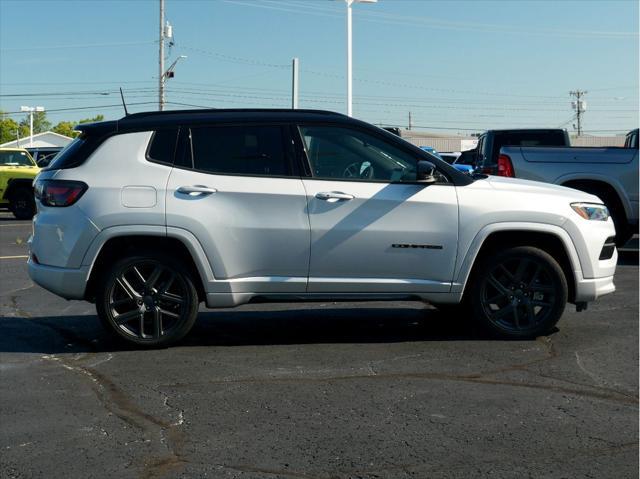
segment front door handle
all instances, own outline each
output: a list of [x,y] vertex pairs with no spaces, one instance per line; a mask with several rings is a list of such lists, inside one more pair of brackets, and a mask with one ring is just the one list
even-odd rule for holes
[[315,195],[316,198],[322,200],[333,202],[341,200],[347,201],[355,198],[353,195],[341,192],[331,191],[333,192],[320,192]]
[[194,185],[190,186],[182,186],[176,189],[177,193],[187,194],[191,196],[200,195],[206,195],[216,193],[217,189],[204,186],[200,185]]

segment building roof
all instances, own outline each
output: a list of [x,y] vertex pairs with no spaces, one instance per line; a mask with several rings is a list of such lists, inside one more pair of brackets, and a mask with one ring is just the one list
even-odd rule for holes
[[11,141],[0,145],[0,147],[16,148],[37,147],[64,147],[74,139],[51,131],[48,131],[33,135],[33,145],[32,145],[29,137],[22,138],[18,140]]

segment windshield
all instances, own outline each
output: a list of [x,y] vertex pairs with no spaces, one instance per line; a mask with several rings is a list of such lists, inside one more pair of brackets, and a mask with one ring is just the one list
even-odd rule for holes
[[27,152],[23,151],[0,151],[0,166],[35,166],[34,162]]

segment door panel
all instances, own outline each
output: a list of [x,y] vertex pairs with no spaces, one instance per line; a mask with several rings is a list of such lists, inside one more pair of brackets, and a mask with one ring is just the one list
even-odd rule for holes
[[301,179],[293,176],[291,161],[291,141],[283,127],[273,124],[199,125],[184,129],[179,149],[183,152],[176,163],[182,167],[173,169],[168,181],[166,201],[166,226],[182,228],[191,232],[201,243],[213,271],[215,281],[207,285],[208,292],[287,293],[305,292],[307,283],[310,235],[305,191]]
[[315,292],[449,292],[457,253],[458,211],[456,191],[454,185],[385,183],[320,180],[305,179],[304,184],[308,198],[308,206],[311,229],[311,253],[308,291]]
[[[167,189],[167,226],[183,228],[193,233],[202,245],[217,280],[238,283],[231,290],[239,292],[260,292],[264,291],[305,292],[309,255],[309,225],[306,210],[306,196],[300,179],[214,175],[176,168],[171,173]],[[193,186],[215,190],[215,192],[185,192]],[[184,187],[185,193],[177,191]]]

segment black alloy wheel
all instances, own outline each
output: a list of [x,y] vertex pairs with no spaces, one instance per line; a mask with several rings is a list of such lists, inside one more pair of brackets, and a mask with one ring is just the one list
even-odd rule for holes
[[492,255],[484,261],[476,278],[472,300],[475,313],[491,331],[505,337],[522,338],[546,334],[556,323],[564,311],[567,300],[567,282],[561,267],[548,253],[534,247],[517,247]]
[[193,325],[197,316],[198,302],[197,292],[190,276],[178,263],[167,258],[147,257],[132,257],[120,261],[114,265],[103,284],[101,296],[97,302],[98,314],[108,327],[120,337],[137,345],[152,346],[164,346],[177,341],[186,335]]

